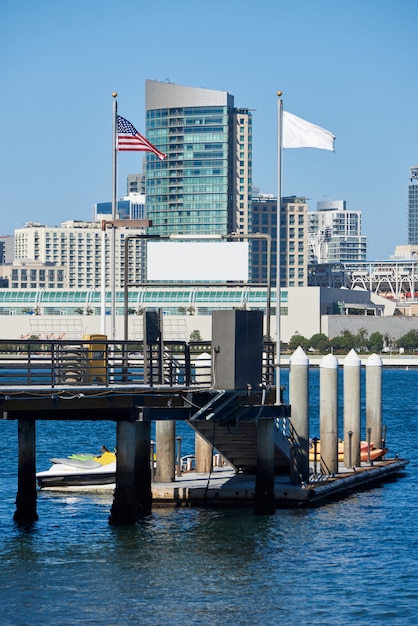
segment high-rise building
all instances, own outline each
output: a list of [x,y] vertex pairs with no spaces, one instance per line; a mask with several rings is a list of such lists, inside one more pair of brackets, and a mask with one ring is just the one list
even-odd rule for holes
[[127,191],[128,195],[132,193],[137,193],[145,195],[145,173],[138,173],[136,174],[129,174],[127,177]]
[[165,236],[173,234],[201,235],[251,232],[252,142],[252,117],[248,109],[237,109],[234,105],[234,97],[226,92],[178,85],[167,82],[146,80],[146,125],[147,139],[168,155],[162,162],[150,153],[146,157],[146,198],[147,218],[153,222],[151,233]]
[[5,235],[0,237],[0,264],[5,264],[12,263],[14,256],[14,239],[13,235]]
[[[296,286],[300,287],[307,286],[308,248],[308,206],[305,198],[293,196],[282,198],[280,214],[280,287],[287,287]],[[260,195],[254,197],[252,201],[252,233],[270,234],[272,240],[271,245],[272,249],[271,260],[272,286],[275,286],[277,281],[277,199],[270,195]],[[253,240],[252,245],[252,258],[250,275],[252,282],[267,282],[267,255],[266,246],[262,240]]]
[[367,237],[361,233],[361,211],[355,211],[347,210],[345,200],[321,201],[317,203],[317,210],[308,214],[309,230],[310,263],[334,263],[342,261],[365,261],[367,257]]
[[[145,195],[143,194],[131,192],[128,196],[122,198],[117,201],[117,219],[132,219],[136,220],[141,219],[145,219]],[[112,215],[112,202],[106,202],[96,203],[94,206],[94,213],[93,220],[110,220]]]
[[414,166],[410,168],[410,177],[408,197],[408,245],[418,245],[418,166]]

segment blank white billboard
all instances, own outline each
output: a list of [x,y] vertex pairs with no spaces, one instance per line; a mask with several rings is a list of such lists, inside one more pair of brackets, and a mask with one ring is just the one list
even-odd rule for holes
[[248,242],[165,242],[149,241],[147,245],[147,281],[153,281],[248,281]]

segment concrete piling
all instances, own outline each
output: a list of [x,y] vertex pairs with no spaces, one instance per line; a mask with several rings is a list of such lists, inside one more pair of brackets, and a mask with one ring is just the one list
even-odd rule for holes
[[117,423],[117,456],[116,485],[109,523],[116,526],[134,524],[140,516],[151,514],[151,476],[149,452],[150,448],[150,423],[124,420]]
[[150,460],[151,434],[151,421],[141,421],[142,416],[140,413],[140,420],[135,423],[135,437],[136,441],[135,452],[135,496],[137,516],[145,516],[151,514],[152,506],[152,492],[151,485],[154,461],[153,456]]
[[20,418],[18,421],[18,488],[16,500],[16,509],[13,519],[20,524],[28,524],[32,523],[38,519],[36,508],[37,493],[36,492],[36,476],[35,445],[36,435],[35,420]]
[[354,349],[352,348],[344,360],[344,426],[344,464],[356,467],[360,466],[361,401],[360,397],[361,387],[361,361]]
[[134,470],[135,460],[135,422],[131,421],[119,421],[117,424],[117,455],[116,484],[109,523],[114,526],[133,524],[137,521],[137,512],[135,494],[135,474]]
[[382,360],[380,356],[373,354],[366,360],[366,433],[370,427],[371,442],[373,442],[376,448],[382,447]]
[[213,448],[211,444],[207,441],[197,432],[195,435],[195,467],[196,471],[201,473],[210,472],[212,468],[213,462]]
[[157,460],[156,465],[156,482],[175,482],[176,448],[176,424],[174,420],[168,420],[166,421],[156,421],[156,456]]
[[295,471],[296,475],[295,479],[300,477],[305,483],[309,478],[309,360],[301,347],[298,347],[290,359],[290,368],[289,391],[290,404],[292,408],[291,421],[293,427],[296,433],[298,446],[295,452]]
[[320,365],[320,437],[321,473],[329,475],[338,473],[338,361],[334,355],[328,354],[322,358]]

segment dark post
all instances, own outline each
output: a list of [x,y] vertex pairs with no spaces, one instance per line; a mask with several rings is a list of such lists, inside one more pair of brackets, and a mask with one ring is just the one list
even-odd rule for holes
[[274,433],[275,425],[273,419],[262,419],[258,421],[257,434],[257,455],[258,459],[254,503],[254,514],[274,514],[276,509],[274,486]]
[[135,471],[135,491],[136,497],[137,517],[150,515],[152,508],[152,496],[151,483],[154,460],[150,458],[151,432],[151,421],[143,421],[143,414],[140,412],[139,421],[135,422],[136,432]]
[[21,524],[28,524],[32,523],[38,519],[36,508],[36,501],[37,497],[36,488],[35,438],[35,420],[19,418],[18,421],[18,488],[16,500],[16,509],[13,520]]
[[117,444],[116,442],[117,451],[116,485],[109,523],[116,526],[123,525],[134,524],[137,518],[137,514],[135,498],[135,474],[134,470],[135,460],[135,421],[117,421]]

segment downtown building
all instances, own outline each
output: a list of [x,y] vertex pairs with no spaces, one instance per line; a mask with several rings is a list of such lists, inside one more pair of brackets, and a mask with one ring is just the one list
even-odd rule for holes
[[408,246],[418,246],[418,166],[410,167],[410,173],[408,193]]
[[178,85],[167,82],[146,80],[146,129],[147,139],[168,156],[162,162],[148,153],[146,157],[146,204],[147,218],[153,222],[149,233],[164,236],[173,234],[196,235],[226,235],[230,233],[251,233],[252,143],[252,117],[248,109],[235,108],[233,96],[227,92]]
[[[103,235],[101,222],[89,222],[71,220],[63,222],[60,226],[48,226],[37,223],[29,223],[23,228],[15,230],[14,245],[14,261],[10,268],[9,285],[12,289],[79,289],[96,290],[101,289],[102,263],[101,264]],[[115,231],[115,288],[124,287],[125,267],[125,237],[145,233],[143,228],[118,227]],[[145,275],[145,249],[141,240],[133,239],[128,247],[127,272],[129,283],[144,281]],[[105,230],[106,287],[110,289],[111,281],[110,259],[111,253],[110,228]]]
[[355,211],[347,210],[345,201],[341,200],[321,201],[317,203],[317,210],[308,214],[309,234],[310,264],[326,264],[363,261],[367,260],[367,237],[362,234],[361,211]]
[[[305,197],[282,197],[280,212],[280,287],[306,287],[308,283],[308,262],[309,258],[308,241],[308,206]],[[252,233],[270,234],[271,238],[271,270],[272,286],[276,286],[277,282],[277,199],[271,195],[260,194],[253,197],[252,202]],[[252,282],[267,282],[268,267],[266,245],[263,241],[255,240],[252,244],[252,251],[250,273]]]

